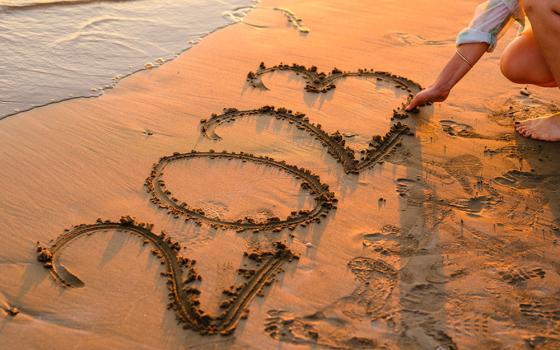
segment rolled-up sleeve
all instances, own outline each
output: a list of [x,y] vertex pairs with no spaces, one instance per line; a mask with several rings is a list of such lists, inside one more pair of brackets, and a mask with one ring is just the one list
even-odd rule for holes
[[493,51],[497,43],[498,37],[512,19],[513,14],[519,5],[517,1],[497,0],[490,0],[477,7],[474,17],[468,27],[463,30],[458,34],[456,42],[457,46],[469,43],[486,43],[489,45],[488,52]]

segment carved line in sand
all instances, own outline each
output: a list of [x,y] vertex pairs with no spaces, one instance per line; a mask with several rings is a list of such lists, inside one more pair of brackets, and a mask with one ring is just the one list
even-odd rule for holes
[[[151,202],[178,218],[183,215],[186,222],[192,220],[198,224],[205,222],[214,228],[235,229],[239,232],[250,229],[256,232],[268,230],[279,232],[284,228],[295,229],[298,225],[305,226],[313,222],[320,222],[321,217],[326,217],[329,211],[336,208],[337,199],[335,198],[334,193],[329,191],[329,186],[321,182],[319,177],[308,170],[287,164],[283,161],[276,161],[269,157],[261,157],[243,153],[213,152],[215,151],[203,152],[192,151],[188,153],[175,153],[170,156],[164,156],[154,165],[150,175],[145,182],[146,190],[152,195]],[[315,200],[316,206],[310,210],[301,210],[297,212],[293,212],[283,220],[277,217],[268,218],[266,222],[262,223],[255,222],[253,218],[247,217],[233,221],[222,220],[218,218],[209,217],[202,209],[189,207],[187,203],[179,201],[166,187],[164,180],[162,179],[163,173],[167,165],[176,161],[192,158],[205,158],[212,159],[219,158],[229,160],[239,160],[267,166],[275,167],[288,173],[297,179],[302,181],[301,188],[309,191]]]
[[137,235],[144,239],[144,244],[151,243],[155,248],[151,252],[161,260],[161,264],[167,266],[167,271],[160,274],[167,278],[168,294],[170,301],[167,308],[175,310],[178,323],[183,324],[183,329],[190,329],[204,335],[220,334],[229,335],[235,330],[240,320],[247,317],[249,305],[255,296],[262,295],[263,288],[271,284],[274,280],[274,276],[282,271],[282,266],[286,263],[298,258],[283,244],[279,242],[274,243],[275,250],[271,251],[245,253],[248,259],[256,263],[257,269],[239,269],[238,273],[246,278],[246,282],[237,287],[233,286],[222,292],[228,298],[219,305],[224,310],[220,315],[212,316],[204,312],[200,307],[199,296],[200,290],[191,285],[202,278],[194,269],[196,261],[179,256],[180,245],[162,232],[160,236],[151,231],[153,225],[135,222],[132,217],[122,217],[120,222],[103,221],[99,218],[96,224],[74,226],[59,236],[47,247],[37,247],[38,259],[51,273],[53,277],[67,287],[82,287],[83,283],[59,263],[59,255],[66,246],[76,239],[86,235],[109,230]]
[[247,82],[253,87],[268,90],[262,81],[263,75],[277,71],[289,71],[302,76],[306,82],[305,91],[313,93],[325,93],[332,89],[336,88],[334,82],[339,79],[353,77],[371,78],[391,84],[396,88],[404,91],[408,93],[407,98],[399,107],[393,110],[393,119],[406,119],[410,113],[418,113],[418,108],[408,112],[405,109],[416,93],[422,90],[421,85],[407,78],[382,71],[376,71],[372,69],[359,69],[356,71],[344,71],[334,68],[330,73],[318,72],[317,67],[313,66],[309,68],[295,63],[291,65],[281,64],[269,68],[268,69],[262,61],[259,67],[255,72],[249,72],[247,76]]
[[302,24],[302,19],[297,16],[294,12],[288,9],[275,7],[273,10],[281,12],[285,15],[287,19],[289,24],[293,25],[300,33],[305,34],[309,33],[310,29],[306,27]]
[[313,124],[309,120],[303,113],[293,112],[284,108],[276,108],[273,106],[265,106],[258,109],[240,111],[234,108],[227,108],[222,115],[213,114],[209,119],[201,119],[201,133],[206,137],[215,140],[222,139],[215,132],[216,127],[222,124],[234,121],[243,117],[253,117],[266,116],[275,118],[293,124],[300,130],[304,130],[317,139],[339,163],[341,163],[346,173],[358,174],[361,171],[369,168],[381,162],[393,152],[396,148],[400,146],[402,137],[406,135],[412,135],[409,127],[399,122],[393,125],[388,133],[384,136],[374,136],[369,144],[368,150],[360,150],[361,157],[360,160],[356,159],[356,151],[349,147],[345,147],[345,141],[339,131],[329,134],[322,130],[321,124]]

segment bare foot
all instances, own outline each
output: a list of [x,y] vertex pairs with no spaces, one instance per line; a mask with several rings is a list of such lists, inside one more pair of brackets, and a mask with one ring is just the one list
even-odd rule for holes
[[537,140],[548,141],[560,141],[560,113],[558,113],[550,116],[537,118],[515,123],[515,128],[517,132],[523,136]]

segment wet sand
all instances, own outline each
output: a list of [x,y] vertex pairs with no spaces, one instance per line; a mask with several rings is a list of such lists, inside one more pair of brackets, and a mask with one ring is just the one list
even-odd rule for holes
[[[366,7],[359,1],[264,1],[242,22],[214,33],[180,57],[155,69],[131,75],[100,98],[66,101],[7,118],[0,123],[0,218],[1,222],[0,339],[11,348],[125,348],[146,349],[241,348],[436,349],[555,349],[560,341],[560,269],[559,146],[519,138],[513,131],[514,121],[557,110],[558,91],[530,87],[531,96],[520,95],[521,87],[507,82],[498,71],[500,49],[484,58],[445,103],[427,107],[401,121],[390,119],[408,97],[406,91],[373,77],[345,77],[324,92],[305,91],[309,82],[292,72],[278,70],[259,77],[268,90],[253,87],[246,77],[264,62],[267,68],[279,64],[315,66],[319,72],[371,70],[389,72],[427,86],[454,50],[452,36],[469,21],[476,0],[442,6],[432,1],[420,1],[405,7],[393,0]],[[180,284],[173,259],[196,260],[198,306],[214,319],[225,310],[233,310],[236,330],[226,336],[200,334],[200,328],[178,324],[176,306],[170,306],[168,277],[175,288]],[[270,279],[266,269],[253,266],[244,252],[273,252],[275,242],[283,242],[300,259],[283,263],[283,272]],[[71,232],[81,236],[55,253],[71,285],[66,287],[44,267],[49,254],[37,261],[37,242],[47,249]],[[351,174],[343,163],[378,155],[373,140],[393,140],[385,136],[398,121],[410,130],[365,168]],[[119,218],[128,215],[153,224],[139,239],[118,225]],[[244,280],[257,287],[220,309],[229,288]],[[81,224],[92,225],[99,218],[116,222],[88,236],[63,229]],[[205,157],[168,164],[169,170],[157,166],[194,150]],[[298,30],[277,7],[291,10],[308,32]],[[229,118],[224,108],[258,112]],[[309,216],[324,199],[334,208]],[[244,153],[240,159],[221,159],[221,151]],[[285,117],[258,110],[271,105]],[[164,244],[159,240],[161,230],[173,240]],[[175,255],[168,253],[175,241],[182,249]],[[283,164],[292,165],[304,173],[286,171]],[[147,238],[157,241],[155,256]]]

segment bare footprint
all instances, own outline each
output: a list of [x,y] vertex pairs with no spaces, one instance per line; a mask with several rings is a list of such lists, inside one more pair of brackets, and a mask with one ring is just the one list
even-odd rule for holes
[[430,270],[426,279],[427,282],[435,284],[444,284],[448,282],[452,281],[465,276],[468,274],[467,270],[458,265],[453,263],[440,261],[441,262],[434,263],[430,268]]
[[386,225],[382,227],[381,232],[375,233],[370,233],[364,234],[362,242],[363,246],[368,248],[382,255],[388,256],[393,254],[398,255],[400,254],[400,249],[399,238],[400,230],[398,227],[390,225]]
[[457,136],[467,138],[486,138],[475,132],[473,127],[469,125],[456,122],[452,120],[440,120],[440,124],[443,131],[448,134],[452,136]]
[[509,187],[515,189],[529,189],[534,188],[540,185],[547,177],[542,175],[537,175],[533,173],[529,172],[525,172],[517,170],[511,170],[503,175],[494,179],[494,183],[495,182],[501,185]]
[[282,310],[269,310],[267,318],[265,322],[265,331],[274,339],[299,345],[320,346],[338,349],[368,349],[377,348],[378,344],[375,339],[352,336],[354,330],[349,322],[339,318],[326,316],[323,312],[319,312],[303,317],[298,317],[289,312]]

